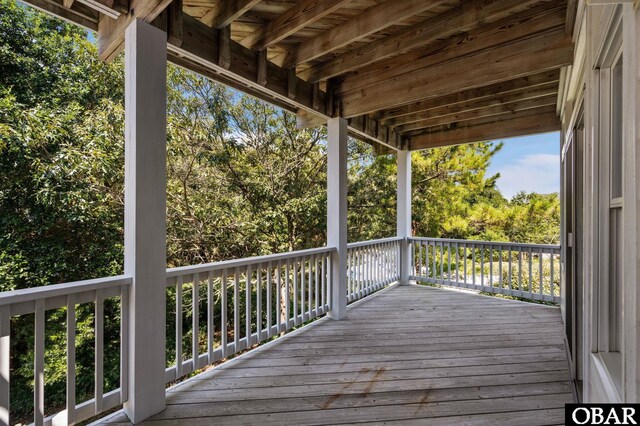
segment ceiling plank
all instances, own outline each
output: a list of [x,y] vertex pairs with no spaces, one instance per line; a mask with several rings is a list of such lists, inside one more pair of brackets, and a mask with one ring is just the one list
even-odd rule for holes
[[129,13],[121,14],[116,20],[105,15],[102,15],[98,23],[98,35],[97,39],[98,49],[98,54],[101,60],[108,61],[112,60],[124,47],[124,34],[126,29],[134,19],[142,19],[149,23],[154,19],[170,4],[172,0],[131,0],[129,6]]
[[252,8],[262,0],[221,0],[218,4],[216,8],[214,8],[217,14],[211,18],[214,27],[219,29],[227,26],[250,10]]
[[393,127],[435,118],[452,115],[484,108],[503,105],[531,100],[551,95],[556,96],[558,91],[558,82],[551,82],[543,85],[505,93],[498,93],[494,96],[468,99],[463,102],[453,103],[441,103],[432,108],[382,121],[386,125]]
[[561,123],[555,112],[555,105],[502,116],[493,117],[493,121],[480,120],[467,122],[463,125],[443,130],[414,135],[409,140],[409,149],[415,150],[477,142],[512,137],[557,131],[561,129]]
[[528,8],[539,0],[467,0],[460,6],[379,40],[368,44],[323,63],[314,66],[298,74],[304,79],[313,82],[324,80],[364,67],[378,61],[405,53],[416,48],[428,45],[446,37],[469,30],[481,23],[492,22]]
[[435,7],[447,0],[440,0],[429,1],[421,0],[405,0],[403,1],[387,1],[369,9],[345,22],[340,24],[329,30],[325,31],[302,43],[298,46],[273,58],[273,62],[284,67],[293,67],[312,60],[338,49],[390,26],[397,22],[401,21]]
[[445,39],[430,47],[418,49],[403,55],[375,63],[370,66],[346,75],[335,80],[336,94],[346,91],[356,90],[367,85],[372,78],[376,80],[386,80],[426,67],[431,66],[487,49],[513,42],[550,30],[564,27],[566,12],[563,5],[549,9],[548,4],[543,5],[492,23],[480,26],[468,32]]
[[573,44],[562,28],[503,46],[480,52],[441,64],[398,76],[391,80],[380,81],[371,79],[368,87],[346,92],[336,97],[339,103],[342,116],[351,117],[414,102],[431,97],[442,96],[456,92],[555,69],[569,65],[573,58]]
[[260,28],[242,40],[241,44],[253,50],[262,50],[278,42],[327,15],[338,9],[351,0],[302,0],[270,22]]
[[468,102],[476,100],[487,100],[497,95],[506,95],[523,90],[534,90],[539,87],[551,84],[557,87],[560,74],[559,69],[509,80],[489,85],[450,94],[440,97],[423,100],[409,104],[377,112],[374,116],[382,121],[383,123],[406,115],[415,114],[438,107],[445,106],[454,106],[459,103]]
[[556,105],[557,99],[557,92],[546,96],[536,98],[488,106],[454,113],[426,119],[397,126],[393,128],[396,132],[400,133],[453,123],[460,123],[476,119],[487,117],[497,116],[515,112],[543,107],[551,105]]

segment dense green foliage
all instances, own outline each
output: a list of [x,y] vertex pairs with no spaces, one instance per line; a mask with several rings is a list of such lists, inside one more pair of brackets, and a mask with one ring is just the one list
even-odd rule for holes
[[[14,0],[0,0],[0,292],[122,273],[123,263],[124,108],[122,60],[107,65],[97,60],[95,48],[83,30],[15,4]],[[293,115],[173,66],[168,68],[167,264],[176,266],[321,246],[325,241],[326,178],[325,129],[297,130]],[[559,206],[557,195],[521,194],[507,202],[495,187],[497,176],[486,176],[492,156],[502,145],[483,143],[413,153],[413,230],[415,235],[546,243],[558,242]],[[368,145],[351,140],[349,148],[349,240],[355,241],[395,235],[395,156],[375,156]],[[12,412],[28,414],[32,406],[33,318],[22,317],[12,323]],[[47,396],[52,405],[64,403],[65,367],[63,337],[64,311],[55,311],[47,317]],[[92,392],[92,306],[82,306],[78,311],[78,392],[81,397]],[[106,304],[106,349],[117,353],[119,320],[115,302]],[[105,377],[105,391],[117,386],[117,358],[108,361]]]

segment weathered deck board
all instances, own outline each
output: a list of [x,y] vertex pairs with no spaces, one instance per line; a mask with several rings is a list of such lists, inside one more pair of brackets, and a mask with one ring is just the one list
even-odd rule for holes
[[[205,372],[169,390],[167,409],[149,420],[148,424],[262,424],[342,424],[392,422],[441,425],[460,424],[518,424],[522,425],[563,424],[564,404],[572,401],[560,314],[558,308],[486,297],[468,293],[414,286],[391,288],[350,308],[347,319],[337,322],[326,319],[217,368]],[[128,424],[123,414],[116,414],[104,422],[111,424]]]

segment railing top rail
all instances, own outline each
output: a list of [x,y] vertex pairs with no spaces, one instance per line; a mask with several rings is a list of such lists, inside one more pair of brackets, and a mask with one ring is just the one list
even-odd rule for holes
[[4,306],[19,303],[28,302],[60,296],[64,296],[109,288],[118,287],[131,284],[132,280],[131,276],[122,275],[116,276],[93,279],[60,284],[49,285],[37,287],[4,292],[0,292],[0,306]]
[[244,258],[203,264],[186,266],[167,269],[166,274],[167,278],[182,276],[190,274],[216,271],[257,264],[261,264],[281,260],[290,259],[321,254],[330,253],[337,249],[334,247],[322,247],[296,251],[269,255]]
[[378,239],[358,242],[350,243],[347,246],[348,249],[367,246],[378,244],[393,242],[401,241],[404,239],[401,237],[390,237],[388,238]]
[[540,244],[525,243],[505,242],[498,242],[475,240],[451,239],[442,238],[420,237],[409,237],[408,240],[411,241],[433,241],[438,242],[461,243],[481,245],[504,246],[508,247],[525,248],[540,248],[545,249],[560,250],[560,245]]

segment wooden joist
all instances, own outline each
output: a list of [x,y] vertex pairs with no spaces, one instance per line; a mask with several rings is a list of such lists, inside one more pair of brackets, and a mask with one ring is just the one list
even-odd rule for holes
[[340,8],[351,0],[302,0],[275,19],[243,39],[241,44],[254,50],[262,50],[282,40],[292,34]]
[[500,103],[470,110],[465,110],[455,113],[428,118],[396,126],[394,130],[399,133],[452,123],[460,123],[466,121],[487,117],[496,116],[514,112],[542,107],[556,104],[558,94],[554,92],[545,96],[511,102]]
[[469,30],[483,22],[491,22],[497,20],[526,9],[538,0],[471,0],[463,2],[461,6],[455,8],[443,14],[435,16],[401,31],[343,54],[331,60],[314,66],[298,74],[304,79],[313,82],[323,80],[365,67],[375,62],[408,52],[419,47],[423,47],[455,34]]
[[338,25],[302,43],[298,46],[273,58],[273,62],[284,67],[292,67],[310,61],[370,35],[412,16],[433,8],[444,2],[445,0],[432,1],[418,0],[406,0],[401,2],[395,1],[388,1],[369,9],[346,22]]
[[262,0],[221,0],[216,7],[212,9],[215,14],[209,18],[213,21],[213,27],[219,29],[227,26],[250,10],[254,6]]
[[561,130],[561,123],[555,112],[555,105],[522,111],[516,113],[486,118],[474,121],[465,122],[460,125],[445,126],[441,128],[421,133],[412,134],[409,139],[410,149],[414,150],[468,143],[540,133],[556,131]]
[[64,20],[81,26],[87,29],[96,31],[98,25],[99,13],[79,2],[75,2],[68,8],[63,5],[63,3],[55,0],[26,0],[24,1],[39,10],[59,17]]
[[338,98],[342,115],[346,117],[351,117],[414,102],[431,97],[441,96],[514,78],[535,74],[560,68],[571,63],[573,56],[573,44],[562,29],[542,34],[506,45],[433,66],[427,66],[427,58],[424,69],[401,75],[391,80],[380,81],[372,79],[367,87],[352,91],[346,91],[343,82],[342,93]]
[[553,96],[557,96],[558,86],[557,82],[551,82],[543,85],[505,93],[498,93],[494,96],[466,99],[462,102],[454,103],[442,103],[435,107],[383,121],[384,124],[391,126],[403,125],[412,123],[466,112],[494,106],[509,105],[513,103],[530,101],[542,97]]
[[490,49],[532,37],[543,32],[564,27],[565,10],[562,5],[550,9],[547,3],[515,15],[487,24],[479,26],[466,33],[451,37],[426,48],[417,49],[409,53],[396,57],[375,63],[368,67],[337,79],[336,88],[336,94],[360,89],[376,81],[388,80],[407,73],[463,57],[479,51]]
[[[560,74],[559,70],[553,70],[548,72],[509,80],[489,85],[453,93],[441,97],[429,99],[377,112],[374,116],[379,119],[382,123],[391,125],[396,124],[400,124],[405,120],[403,116],[418,114],[422,112],[436,108],[449,108],[449,111],[454,108],[460,108],[460,104],[478,102],[487,102],[491,99],[502,96],[506,96],[523,91],[535,91],[542,87],[552,86],[557,88]],[[418,120],[422,116],[417,116]]]
[[101,60],[110,61],[121,52],[124,47],[124,34],[125,30],[134,19],[142,19],[148,22],[152,21],[170,4],[172,0],[130,0],[129,9],[128,13],[122,14],[116,19],[103,15],[100,18],[98,26],[98,54]]

